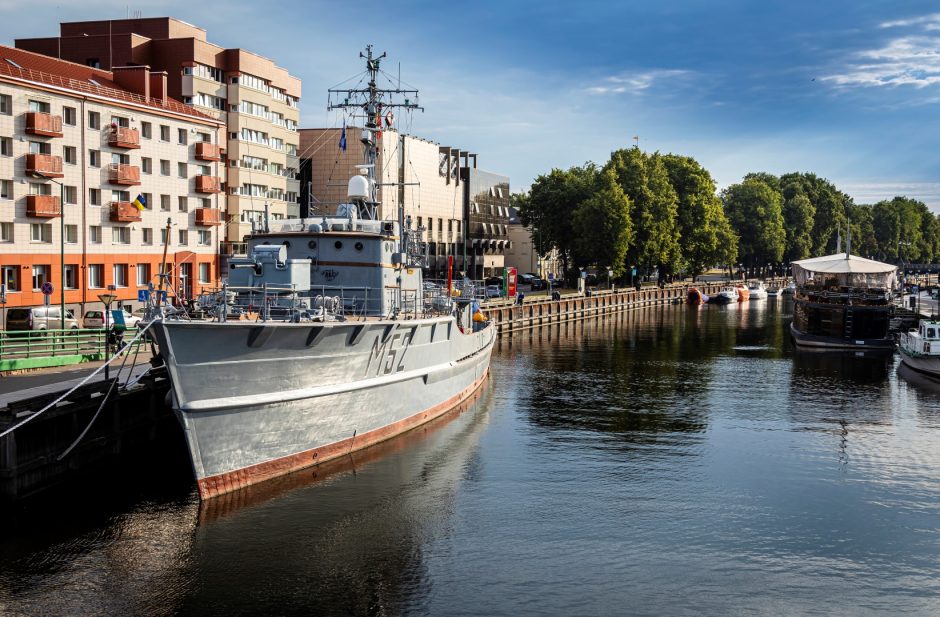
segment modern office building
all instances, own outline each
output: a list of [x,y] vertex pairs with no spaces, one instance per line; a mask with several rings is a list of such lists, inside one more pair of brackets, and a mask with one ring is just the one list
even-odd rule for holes
[[271,60],[240,48],[227,49],[209,42],[205,30],[170,17],[61,23],[59,37],[17,39],[17,47],[103,69],[131,64],[151,66],[151,70],[166,71],[168,78],[168,94],[226,124],[227,136],[221,155],[225,163],[224,185],[227,209],[223,255],[242,250],[242,238],[263,219],[266,209],[272,219],[297,216],[299,183],[296,178],[299,109],[301,82]]
[[[429,259],[428,270],[431,277],[445,277],[449,257],[453,256],[456,272],[466,272],[475,280],[500,274],[504,264],[503,253],[508,245],[507,229],[509,220],[509,177],[477,169],[477,154],[386,129],[379,139],[375,174],[379,182],[380,218],[396,220],[401,203],[406,217],[410,216],[414,224],[425,229],[424,239],[428,244]],[[345,200],[348,178],[357,172],[356,165],[362,164],[362,152],[358,140],[361,128],[347,127],[347,151],[339,149],[341,129],[301,129],[300,134],[300,210],[302,216],[316,216],[335,212],[337,205]]]
[[[168,96],[167,75],[144,66],[123,66],[110,72],[0,45],[0,267],[6,308],[44,304],[43,284],[52,282],[51,304],[58,305],[63,288],[65,302],[79,318],[85,308],[100,307],[98,295],[108,292],[130,305],[137,303],[138,291],[157,281],[165,245],[171,286],[187,299],[218,283],[218,255],[221,214],[219,140],[223,125],[217,120]],[[132,203],[139,197],[147,204],[141,211]]]

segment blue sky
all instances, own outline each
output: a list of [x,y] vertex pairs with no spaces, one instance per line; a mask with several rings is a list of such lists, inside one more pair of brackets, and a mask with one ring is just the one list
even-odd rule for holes
[[386,70],[396,74],[400,61],[403,80],[419,89],[426,112],[411,119],[411,133],[445,144],[478,152],[481,167],[510,175],[513,189],[524,189],[541,173],[591,160],[603,163],[614,149],[632,146],[637,135],[641,149],[692,155],[712,173],[720,187],[739,181],[749,171],[811,171],[828,178],[863,204],[902,193],[922,200],[940,213],[940,5],[931,2],[755,1],[563,2],[514,0],[456,3],[403,0],[396,2],[284,2],[277,5],[213,0],[138,4],[91,0],[76,5],[34,0],[26,12],[21,0],[0,0],[0,43],[11,44],[15,38],[57,34],[57,22],[125,17],[128,11],[148,16],[171,15],[207,29],[209,40],[229,47],[240,46],[269,57],[303,79],[302,127],[335,126],[338,116],[326,113],[326,89],[361,71],[358,53],[368,42],[389,53]]

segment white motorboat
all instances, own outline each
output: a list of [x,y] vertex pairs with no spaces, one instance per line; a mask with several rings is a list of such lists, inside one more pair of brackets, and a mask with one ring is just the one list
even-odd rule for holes
[[750,300],[762,300],[767,299],[768,293],[762,281],[751,281],[748,286]]
[[900,352],[902,362],[913,370],[935,377],[940,377],[940,321],[930,320],[921,320],[918,329],[900,334],[898,348]]

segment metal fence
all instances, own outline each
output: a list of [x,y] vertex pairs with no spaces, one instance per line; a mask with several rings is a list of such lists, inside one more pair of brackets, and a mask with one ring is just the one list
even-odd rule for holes
[[[87,361],[104,359],[107,338],[105,329],[78,329],[72,330],[0,331],[0,371],[60,366]],[[132,339],[136,329],[125,331],[124,335]]]

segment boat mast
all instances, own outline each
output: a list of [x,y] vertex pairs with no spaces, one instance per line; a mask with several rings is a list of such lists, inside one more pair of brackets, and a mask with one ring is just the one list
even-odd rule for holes
[[[375,174],[375,167],[377,159],[377,139],[381,136],[383,121],[391,128],[391,124],[386,118],[385,114],[394,115],[395,110],[424,110],[417,103],[418,91],[399,88],[378,88],[377,81],[381,60],[387,56],[385,52],[378,56],[373,56],[373,47],[370,43],[358,57],[366,59],[366,69],[369,79],[366,88],[350,89],[328,89],[328,111],[340,109],[348,113],[353,118],[359,117],[364,121],[360,140],[363,146],[364,168],[369,179],[372,193],[370,203],[366,204],[368,212],[360,213],[363,218],[377,219],[378,191],[379,183]],[[399,199],[398,214],[400,229],[404,229],[403,204]]]

